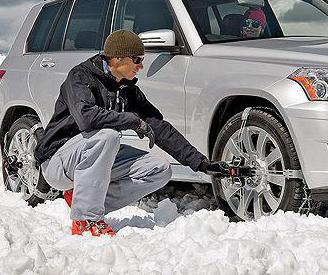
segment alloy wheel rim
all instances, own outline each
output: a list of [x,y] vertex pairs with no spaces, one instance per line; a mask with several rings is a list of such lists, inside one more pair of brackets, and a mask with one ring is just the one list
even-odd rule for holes
[[245,159],[245,165],[252,167],[256,171],[254,176],[243,179],[237,184],[230,179],[223,179],[221,183],[224,195],[227,202],[234,213],[244,220],[256,220],[263,216],[271,215],[277,211],[284,195],[287,176],[285,172],[285,163],[280,149],[276,141],[268,132],[261,128],[254,126],[246,126],[241,134],[240,130],[236,131],[230,138],[223,149],[222,160],[230,162],[236,157],[241,157]]
[[37,142],[34,136],[30,134],[29,130],[25,129],[21,129],[16,132],[11,141],[7,152],[8,156],[14,155],[18,158],[16,159],[24,165],[18,170],[17,174],[12,175],[8,175],[5,185],[10,188],[13,192],[18,192],[23,193],[23,197],[26,201],[33,195],[37,185],[39,177],[40,169],[37,168],[36,163],[34,156],[34,150]]

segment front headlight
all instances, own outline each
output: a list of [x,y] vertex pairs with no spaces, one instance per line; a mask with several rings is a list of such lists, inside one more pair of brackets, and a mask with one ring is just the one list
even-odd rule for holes
[[319,100],[321,101],[328,100],[328,68],[301,68],[291,74],[288,78],[293,80],[300,84],[303,88],[310,100]]

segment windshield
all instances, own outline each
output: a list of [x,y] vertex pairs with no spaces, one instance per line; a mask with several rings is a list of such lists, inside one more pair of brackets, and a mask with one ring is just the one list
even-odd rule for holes
[[183,0],[186,7],[204,43],[214,43],[238,40],[292,36],[321,36],[328,37],[328,4],[323,0]]

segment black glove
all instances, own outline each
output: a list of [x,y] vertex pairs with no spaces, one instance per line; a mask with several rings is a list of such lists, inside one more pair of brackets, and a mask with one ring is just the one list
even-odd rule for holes
[[200,165],[198,170],[205,173],[209,175],[220,176],[230,176],[229,168],[229,164],[227,162],[221,161],[210,161],[206,159],[200,164]]
[[140,119],[140,124],[139,126],[135,131],[141,140],[142,139],[145,137],[145,136],[149,138],[149,148],[152,149],[155,143],[155,135],[152,129],[149,124],[144,121]]

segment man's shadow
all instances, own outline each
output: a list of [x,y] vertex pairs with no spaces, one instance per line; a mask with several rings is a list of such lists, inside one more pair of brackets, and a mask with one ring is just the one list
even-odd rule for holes
[[156,223],[155,222],[153,218],[149,215],[145,217],[135,216],[131,218],[125,218],[121,220],[114,218],[105,218],[105,222],[109,224],[113,229],[113,230],[117,232],[125,227],[130,226],[128,227],[146,228],[153,229]]

